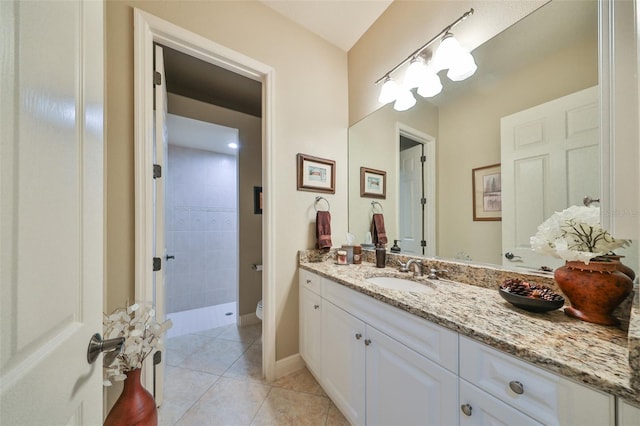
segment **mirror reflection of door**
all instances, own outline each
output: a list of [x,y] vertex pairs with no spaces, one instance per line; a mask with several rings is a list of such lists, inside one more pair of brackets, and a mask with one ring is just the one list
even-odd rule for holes
[[[553,268],[563,265],[561,260],[537,254],[531,250],[529,238],[537,232],[537,227],[556,211],[560,211],[568,206],[581,205],[584,195],[599,199],[600,183],[598,86],[594,86],[502,118],[501,125],[503,211],[502,216],[502,236],[503,264],[537,269],[544,265]],[[504,256],[509,251],[515,256],[510,259]]]
[[400,245],[403,252],[413,254],[424,254],[424,247],[420,244],[424,239],[424,206],[421,202],[424,196],[424,172],[422,159],[424,155],[424,144],[400,134],[399,192],[399,229],[401,241]]

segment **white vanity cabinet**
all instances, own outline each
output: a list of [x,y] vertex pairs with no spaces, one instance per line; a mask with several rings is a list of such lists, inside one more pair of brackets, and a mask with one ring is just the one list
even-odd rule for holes
[[300,270],[299,277],[299,307],[300,311],[299,320],[299,337],[300,355],[304,360],[308,368],[316,377],[320,377],[321,373],[321,334],[322,330],[321,325],[322,300],[320,295],[321,283],[322,278],[305,270]]
[[[477,387],[480,392],[484,392],[506,403],[520,412],[545,425],[615,425],[615,398],[611,395],[590,388],[551,373],[464,336],[460,336],[460,365],[461,393],[465,381]],[[497,408],[492,414],[497,416],[502,414]],[[468,404],[464,400],[461,395],[461,405]],[[473,418],[474,406],[470,403]],[[489,411],[489,407],[483,407],[482,410]],[[466,416],[461,415],[461,424]]]
[[[322,280],[321,318],[321,374],[316,376],[327,393],[345,416],[353,424],[367,424],[374,425],[397,424],[453,425],[458,423],[457,375],[400,341],[412,335],[420,336],[411,340],[410,346],[424,348],[425,353],[442,360],[453,369],[457,369],[457,334],[421,320],[412,325],[410,316],[405,318],[406,313],[341,286],[328,280]],[[308,304],[301,310],[301,320],[305,315],[302,311],[310,309]],[[309,356],[303,354],[305,362]]]
[[635,405],[621,399],[618,399],[617,402],[617,426],[636,426],[640,425],[640,405]]

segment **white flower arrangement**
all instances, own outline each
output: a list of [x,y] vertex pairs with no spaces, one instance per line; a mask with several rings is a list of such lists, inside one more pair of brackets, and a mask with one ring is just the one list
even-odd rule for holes
[[105,358],[104,375],[105,373],[104,386],[111,386],[113,381],[122,381],[126,379],[125,373],[142,367],[145,358],[152,352],[163,347],[163,335],[172,325],[171,320],[167,320],[162,323],[158,323],[155,318],[155,311],[150,303],[136,303],[128,307],[116,309],[112,314],[103,316],[104,339],[111,339],[124,336],[125,340],[122,351],[118,353],[112,361]]
[[530,238],[530,243],[533,250],[541,254],[553,256],[568,261],[580,261],[587,264],[596,257],[605,255],[615,249],[629,245],[629,240],[616,239],[607,231],[602,228],[600,222],[600,211],[598,207],[572,206],[560,212],[556,212],[548,219],[539,226],[536,235]]

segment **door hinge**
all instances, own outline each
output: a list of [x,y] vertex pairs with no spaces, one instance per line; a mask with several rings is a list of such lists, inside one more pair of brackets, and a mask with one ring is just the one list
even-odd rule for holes
[[153,260],[153,272],[161,270],[161,258],[157,257],[154,257]]
[[154,71],[154,85],[158,85],[158,86],[162,84],[162,76],[160,72],[156,71]]
[[426,205],[427,201],[426,198],[421,198],[420,202],[422,206],[423,205]]
[[161,165],[155,164],[153,166],[153,178],[156,179],[162,177],[162,169]]
[[421,240],[421,247],[426,247],[427,245],[426,241],[425,240]]
[[420,161],[423,163],[425,163],[427,158],[425,155],[423,155],[420,157]]

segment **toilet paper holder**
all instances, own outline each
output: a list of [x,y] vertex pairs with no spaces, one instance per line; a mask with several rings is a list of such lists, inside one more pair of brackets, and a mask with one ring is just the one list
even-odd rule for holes
[[263,270],[263,265],[261,264],[252,264],[251,268],[254,270],[259,272]]

